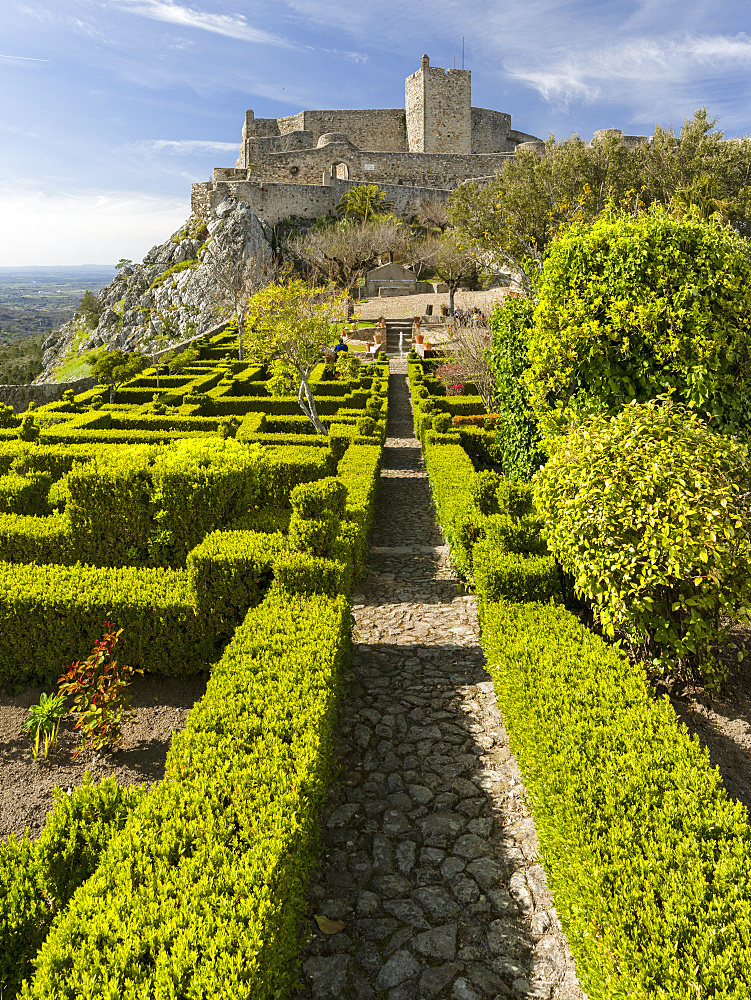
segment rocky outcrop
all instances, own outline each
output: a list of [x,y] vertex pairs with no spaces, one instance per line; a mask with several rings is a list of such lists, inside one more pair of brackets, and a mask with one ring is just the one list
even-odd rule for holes
[[81,319],[74,318],[52,333],[44,343],[44,370],[35,382],[48,382],[61,363],[89,350],[107,345],[108,349],[137,350],[150,354],[208,331],[220,320],[221,308],[217,300],[215,276],[208,262],[214,251],[236,257],[245,252],[270,253],[259,221],[247,204],[226,197],[207,220],[192,215],[183,226],[165,242],[152,248],[142,262],[121,267],[114,281],[97,294],[101,310],[96,327],[88,328]]

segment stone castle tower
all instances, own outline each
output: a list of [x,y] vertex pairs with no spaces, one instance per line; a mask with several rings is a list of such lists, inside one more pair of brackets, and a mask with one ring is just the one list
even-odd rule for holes
[[413,153],[468,154],[472,152],[471,71],[431,67],[428,55],[423,55],[420,69],[405,80],[405,102],[408,152]]

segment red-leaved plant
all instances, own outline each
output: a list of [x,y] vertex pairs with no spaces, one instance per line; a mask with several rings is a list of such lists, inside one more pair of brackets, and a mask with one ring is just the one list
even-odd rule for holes
[[115,632],[113,623],[103,622],[103,637],[96,641],[93,651],[86,660],[73,663],[69,670],[58,679],[58,690],[60,694],[74,697],[73,706],[68,710],[72,714],[79,714],[75,726],[81,733],[81,743],[75,752],[74,757],[87,748],[99,750],[108,744],[116,745],[122,742],[121,726],[124,718],[130,710],[130,695],[128,690],[135,674],[144,674],[142,670],[119,664],[114,657],[114,650],[123,629]]
[[464,383],[470,378],[470,374],[466,366],[458,363],[447,363],[438,367],[435,374],[445,383],[447,396],[462,395],[464,388]]

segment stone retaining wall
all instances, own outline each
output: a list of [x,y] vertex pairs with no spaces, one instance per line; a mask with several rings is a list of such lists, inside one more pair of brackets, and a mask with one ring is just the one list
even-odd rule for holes
[[95,380],[91,377],[81,379],[69,382],[0,386],[0,402],[11,407],[17,413],[25,412],[28,408],[30,402],[40,405],[61,400],[67,390],[72,389],[76,394],[85,392],[94,387]]

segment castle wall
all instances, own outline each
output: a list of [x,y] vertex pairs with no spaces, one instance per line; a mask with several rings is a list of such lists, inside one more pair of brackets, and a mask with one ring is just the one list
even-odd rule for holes
[[[224,198],[229,197],[246,202],[257,216],[270,226],[284,219],[295,216],[305,219],[313,219],[323,215],[335,215],[341,197],[348,189],[357,185],[356,181],[333,181],[330,186],[294,184],[278,184],[248,180],[238,172],[232,179],[194,184],[192,191],[191,208],[193,213],[208,220]],[[423,201],[446,200],[450,192],[445,189],[391,185],[381,185],[387,196],[393,202],[395,215],[408,219],[416,214]]]
[[67,390],[73,390],[76,394],[88,391],[94,387],[96,381],[92,376],[73,381],[58,383],[47,383],[0,386],[0,402],[10,407],[17,413],[25,412],[31,402],[37,405],[60,401]]
[[476,154],[484,154],[500,152],[513,152],[515,144],[510,138],[511,126],[511,116],[505,113],[487,109],[471,107],[471,153]]
[[[467,154],[436,154],[394,153],[357,149],[349,142],[332,142],[320,148],[270,154],[256,159],[251,176],[272,183],[284,183],[320,185],[324,178],[324,172],[331,172],[334,165],[341,163],[346,164],[349,180],[364,183],[407,185],[434,187],[449,187],[469,177],[490,175],[496,172],[513,153]],[[227,179],[227,170],[215,170],[214,180]]]

